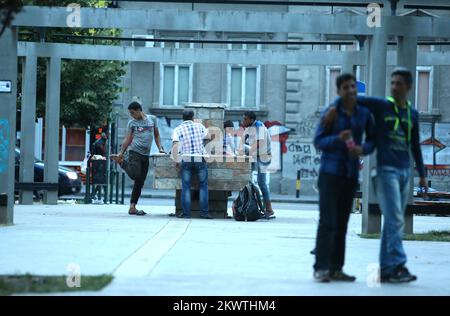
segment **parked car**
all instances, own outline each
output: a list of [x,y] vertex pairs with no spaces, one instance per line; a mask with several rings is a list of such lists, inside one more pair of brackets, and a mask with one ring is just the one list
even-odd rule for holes
[[[71,169],[59,165],[58,170],[59,177],[58,178],[58,196],[70,194],[75,194],[81,191],[81,179],[77,172]],[[43,182],[44,176],[44,162],[37,159],[35,159],[34,168],[34,182]],[[15,150],[15,182],[19,182],[20,153],[20,151],[17,147]],[[33,193],[39,198],[41,194],[37,190]]]

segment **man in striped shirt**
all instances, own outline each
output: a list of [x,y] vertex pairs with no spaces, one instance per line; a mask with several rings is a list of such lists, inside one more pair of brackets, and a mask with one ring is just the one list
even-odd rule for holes
[[183,218],[191,218],[191,183],[192,173],[196,172],[199,182],[200,218],[211,219],[208,209],[208,173],[207,164],[204,158],[206,152],[203,141],[207,134],[207,129],[201,124],[193,121],[194,115],[194,111],[186,108],[183,112],[183,123],[174,129],[172,138],[173,142],[172,151],[172,155],[177,164],[181,161],[181,179],[182,183],[181,196],[181,202],[183,210]]

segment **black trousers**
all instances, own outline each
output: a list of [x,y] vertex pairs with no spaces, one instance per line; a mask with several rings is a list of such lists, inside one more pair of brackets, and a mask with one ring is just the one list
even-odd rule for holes
[[124,160],[124,161],[121,167],[134,182],[131,196],[130,203],[137,203],[141,194],[142,188],[146,179],[149,167],[149,157],[130,150],[128,154],[128,160]]
[[319,175],[318,188],[319,186],[319,202],[320,216],[316,242],[316,260],[314,266],[314,270],[321,270],[338,271],[343,268],[345,259],[345,242],[348,222],[351,211],[354,196],[358,183],[357,179],[351,179],[321,172]]

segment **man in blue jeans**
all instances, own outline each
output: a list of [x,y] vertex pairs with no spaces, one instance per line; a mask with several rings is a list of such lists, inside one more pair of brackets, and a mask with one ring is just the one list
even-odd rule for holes
[[266,208],[266,219],[275,218],[273,209],[271,203],[269,189],[266,180],[267,167],[270,163],[271,159],[271,137],[263,122],[256,119],[256,114],[252,111],[246,111],[243,116],[243,125],[245,129],[243,136],[243,142],[240,149],[241,153],[245,147],[246,154],[253,157],[254,161],[252,164],[252,169],[257,172],[257,181],[263,197]]
[[[422,155],[419,140],[419,116],[417,111],[413,108],[407,98],[408,93],[413,83],[412,74],[408,69],[399,67],[394,70],[391,75],[391,96],[384,99],[369,97],[358,97],[358,103],[368,108],[374,116],[376,125],[377,171],[374,184],[376,194],[384,219],[381,241],[380,256],[380,262],[381,282],[400,283],[415,281],[417,277],[411,274],[406,267],[407,257],[403,247],[402,240],[404,228],[404,215],[410,191],[411,172],[410,167],[410,152],[412,153],[420,179],[419,185],[428,190]],[[323,124],[327,125],[335,120],[337,112],[335,105],[339,103],[341,99],[337,99],[328,112]]]
[[199,183],[200,217],[206,219],[213,219],[208,211],[208,173],[207,164],[204,158],[206,151],[203,142],[208,133],[206,128],[200,123],[193,122],[194,114],[193,110],[185,109],[183,112],[183,123],[174,129],[172,138],[173,142],[172,151],[172,155],[177,164],[181,161],[181,179],[182,183],[181,196],[181,202],[183,210],[183,215],[179,217],[187,218],[191,218],[191,182],[192,174],[194,171],[197,175]]
[[[337,91],[342,100],[337,106],[337,118],[330,126],[325,126],[319,121],[314,140],[314,146],[322,151],[318,183],[319,191],[319,207],[320,215],[316,241],[314,272],[314,279],[319,282],[340,281],[353,282],[356,278],[343,272],[343,268],[345,260],[345,242],[348,222],[356,189],[358,184],[359,166],[359,156],[370,154],[374,150],[373,133],[373,122],[370,112],[357,104],[356,78],[351,74],[342,74],[336,80]],[[363,133],[365,133],[365,141],[363,142]]]

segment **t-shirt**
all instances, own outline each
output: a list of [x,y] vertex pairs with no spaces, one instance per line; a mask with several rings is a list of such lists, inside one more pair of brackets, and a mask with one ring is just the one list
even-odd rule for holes
[[133,119],[129,121],[127,127],[127,131],[131,133],[133,137],[132,142],[129,147],[129,151],[130,150],[146,156],[150,155],[151,146],[153,141],[154,129],[158,127],[157,124],[157,120],[156,116],[150,115],[146,115],[146,119],[139,120]]
[[[261,157],[271,154],[271,138],[269,133],[263,122],[256,120],[253,124],[245,129],[243,137],[244,138],[244,142],[250,148],[259,140],[259,147],[257,148],[258,152],[254,152],[248,153],[254,158],[258,158],[259,161]],[[265,157],[264,160],[268,160]]]

